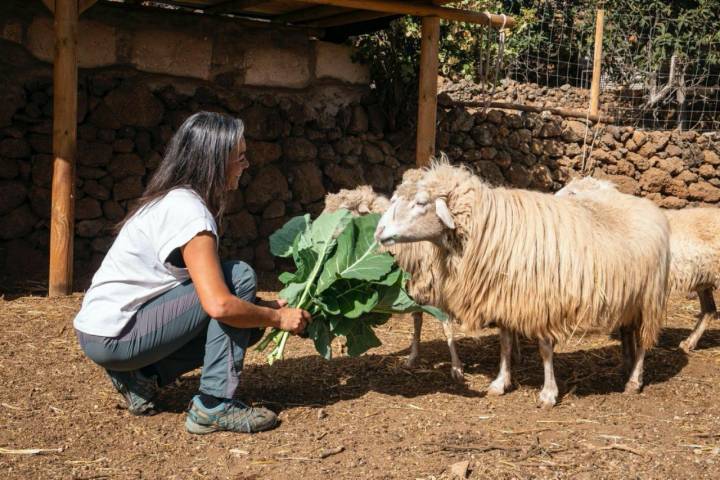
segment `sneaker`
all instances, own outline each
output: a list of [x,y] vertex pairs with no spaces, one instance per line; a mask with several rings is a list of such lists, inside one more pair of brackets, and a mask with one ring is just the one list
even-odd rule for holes
[[134,415],[153,415],[158,412],[154,400],[159,391],[158,381],[156,376],[147,377],[139,371],[121,372],[108,370],[107,372],[111,379],[113,385],[119,393],[123,395],[130,413]]
[[253,433],[268,430],[276,426],[278,422],[276,414],[266,408],[258,407],[250,407],[238,400],[226,401],[213,408],[208,408],[203,405],[197,394],[190,403],[186,420],[186,428],[188,432],[196,434],[205,434],[217,431],[229,431],[241,433]]

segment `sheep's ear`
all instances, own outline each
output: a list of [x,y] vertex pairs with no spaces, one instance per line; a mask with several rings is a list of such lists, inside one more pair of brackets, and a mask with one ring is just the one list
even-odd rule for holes
[[369,214],[370,212],[370,210],[366,204],[360,204],[358,207],[358,212],[361,214]]
[[437,215],[447,228],[451,229],[455,229],[455,224],[446,202],[443,198],[439,198],[435,200],[435,207]]

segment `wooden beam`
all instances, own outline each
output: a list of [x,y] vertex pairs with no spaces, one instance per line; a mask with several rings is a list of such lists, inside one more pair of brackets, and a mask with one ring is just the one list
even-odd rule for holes
[[[363,10],[352,10],[344,9],[344,13],[338,14],[328,18],[323,18],[313,22],[306,23],[306,25],[318,28],[328,28],[374,20],[380,18],[396,15],[392,13]],[[440,0],[432,2],[438,5],[450,2],[454,0]]]
[[469,107],[490,108],[512,110],[537,113],[548,112],[566,118],[571,118],[586,119],[594,123],[616,124],[617,119],[611,116],[603,115],[588,115],[587,110],[582,111],[543,106],[536,106],[507,102],[485,101],[454,101],[454,100],[442,105],[446,105]]
[[326,18],[304,24],[311,27],[322,28],[327,28],[368,21],[394,15],[383,12],[356,10],[347,13]]
[[596,15],[595,35],[594,44],[593,66],[590,99],[590,115],[597,116],[599,109],[600,86],[601,80],[602,54],[602,48],[604,24],[604,9],[598,9]]
[[298,23],[321,19],[348,12],[348,9],[341,7],[322,5],[324,6],[309,7],[273,17],[271,21],[279,23]]
[[72,291],[74,219],[74,168],[77,146],[77,46],[78,0],[56,0],[54,25],[55,39],[55,49],[53,79],[54,84],[53,105],[53,150],[54,158],[53,167],[50,239],[49,291],[49,296],[69,295]]
[[79,15],[80,15],[97,3],[97,0],[78,0],[78,11]]
[[514,18],[506,16],[445,7],[425,3],[405,2],[394,0],[390,1],[370,0],[294,0],[299,2],[339,6],[361,10],[369,10],[394,14],[421,16],[436,16],[448,20],[481,24],[499,28],[504,26],[511,29],[515,24]]
[[244,9],[251,8],[264,3],[268,3],[269,0],[224,0],[203,9],[204,12],[211,13],[232,13],[235,11],[239,11]]
[[428,165],[435,153],[437,106],[437,83],[439,63],[439,38],[440,32],[439,17],[422,17],[421,32],[421,47],[418,110],[416,148],[416,163],[418,167],[423,167]]
[[[78,14],[81,14],[88,9],[94,5],[98,0],[78,0]],[[55,9],[55,0],[41,0],[49,10],[54,13]]]

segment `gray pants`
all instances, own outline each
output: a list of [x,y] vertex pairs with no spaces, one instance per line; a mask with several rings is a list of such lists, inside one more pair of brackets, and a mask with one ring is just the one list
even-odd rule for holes
[[[106,369],[112,377],[114,371],[132,371],[151,366],[157,374],[161,386],[169,384],[182,374],[202,366],[200,389],[202,393],[223,398],[232,398],[238,385],[246,349],[262,337],[264,329],[252,328],[235,328],[212,319],[203,310],[192,282],[188,281],[144,304],[117,338],[103,337],[77,332],[81,347],[89,358]],[[257,284],[255,272],[245,262],[229,261],[222,264],[225,280],[231,291],[240,298],[249,302],[255,302]]]

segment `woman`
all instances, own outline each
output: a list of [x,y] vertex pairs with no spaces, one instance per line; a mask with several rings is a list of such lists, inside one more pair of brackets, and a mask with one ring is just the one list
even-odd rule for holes
[[137,415],[152,414],[156,409],[154,401],[160,387],[170,383],[183,373],[202,366],[199,392],[191,402],[186,421],[187,431],[200,434],[221,430],[251,433],[275,427],[277,416],[266,408],[252,408],[234,399],[246,349],[260,339],[265,327],[276,327],[296,334],[302,332],[311,318],[305,310],[288,308],[283,301],[265,302],[256,299],[256,275],[249,265],[240,261],[220,262],[218,255],[218,231],[228,191],[237,189],[240,177],[248,166],[242,121],[219,113],[201,112],[188,117],[171,140],[164,158],[135,208],[127,214],[116,239],[95,275],[74,323],[81,346],[88,357],[106,369],[114,386],[126,399],[130,412]]

